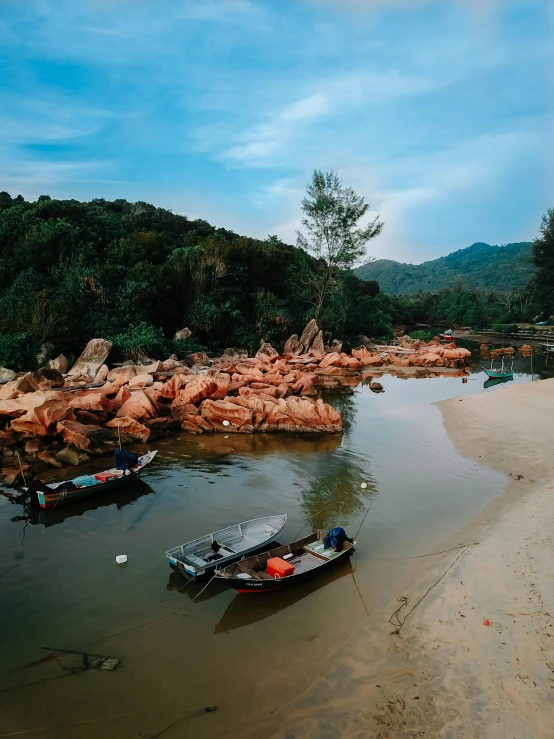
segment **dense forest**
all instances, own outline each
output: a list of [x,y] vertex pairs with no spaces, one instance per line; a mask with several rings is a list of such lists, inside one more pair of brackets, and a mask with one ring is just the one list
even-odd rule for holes
[[495,246],[479,242],[470,246],[434,260],[415,265],[383,259],[374,261],[357,268],[354,273],[362,279],[376,280],[383,291],[389,294],[410,294],[419,291],[436,291],[450,286],[459,278],[472,287],[486,290],[505,291],[525,286],[533,276],[532,246],[530,242],[517,243]]
[[[273,235],[261,241],[141,202],[55,200],[43,195],[35,203],[0,192],[0,365],[16,369],[31,368],[42,345],[49,345],[52,352],[79,353],[90,337],[110,338],[121,356],[138,352],[158,358],[173,353],[180,357],[203,348],[214,353],[230,345],[256,350],[264,339],[279,347],[291,333],[298,333],[317,310],[321,328],[353,346],[365,336],[386,340],[392,336],[392,326],[419,324],[483,327],[513,324],[521,321],[554,320],[554,209],[547,212],[531,252],[535,271],[526,285],[503,291],[483,290],[458,277],[448,288],[405,295],[388,295],[376,281],[364,281],[336,262],[329,278],[329,259],[286,244]],[[327,291],[314,303],[313,284],[321,275]],[[176,331],[187,326],[192,332],[190,339],[173,339]],[[374,220],[372,234],[382,226]],[[358,213],[365,205],[354,200]],[[370,232],[356,231],[361,240]]]
[[[309,285],[319,262],[303,250],[283,243],[275,236],[260,241],[141,202],[55,200],[43,195],[35,203],[0,193],[0,364],[15,367],[30,366],[39,347],[48,342],[58,351],[78,353],[90,337],[110,338],[121,352],[140,350],[154,357],[175,352],[179,356],[203,348],[214,351],[231,345],[257,349],[262,339],[280,344],[293,332],[298,332],[313,314]],[[376,282],[364,282],[345,269],[337,277],[338,283],[321,310],[320,324],[340,338],[356,340],[361,333],[387,337],[391,320],[390,307]],[[186,326],[192,331],[192,338],[173,342],[174,333]]]

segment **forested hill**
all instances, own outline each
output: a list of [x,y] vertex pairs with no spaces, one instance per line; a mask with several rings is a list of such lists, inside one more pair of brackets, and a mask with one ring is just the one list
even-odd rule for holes
[[504,291],[527,284],[533,273],[533,266],[531,262],[531,242],[516,243],[498,246],[479,242],[443,257],[416,265],[402,263],[390,260],[378,260],[355,269],[355,273],[360,279],[377,281],[384,292],[391,294],[405,294],[420,291],[435,291],[449,286],[460,277],[466,287],[490,289]]

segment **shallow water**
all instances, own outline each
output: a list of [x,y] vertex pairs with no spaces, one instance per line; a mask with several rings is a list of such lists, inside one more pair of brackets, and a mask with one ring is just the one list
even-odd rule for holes
[[[398,558],[427,553],[503,491],[505,477],[459,456],[446,434],[435,400],[481,392],[498,392],[499,387],[484,389],[485,374],[476,370],[464,385],[459,377],[402,380],[386,374],[380,379],[386,393],[375,395],[362,383],[351,394],[328,398],[342,412],[345,425],[343,437],[308,438],[240,435],[172,438],[158,442],[158,459],[139,484],[110,498],[26,517],[21,507],[0,498],[1,608],[0,737],[33,729],[35,737],[155,737],[202,737],[256,735],[255,722],[268,718],[325,672],[333,653],[369,611],[374,611],[388,594],[403,563]],[[308,587],[275,593],[242,596],[213,583],[201,594],[204,583],[182,587],[185,581],[168,570],[164,550],[205,533],[247,518],[285,512],[289,515],[282,542],[313,529],[342,524],[352,535],[364,520],[353,559],[312,580]],[[114,672],[86,671],[82,654],[41,661],[55,647],[121,658],[121,667]],[[529,381],[529,361],[518,356],[514,382]],[[128,554],[128,566],[117,567],[115,555]],[[215,714],[202,713],[205,706],[218,706]]]

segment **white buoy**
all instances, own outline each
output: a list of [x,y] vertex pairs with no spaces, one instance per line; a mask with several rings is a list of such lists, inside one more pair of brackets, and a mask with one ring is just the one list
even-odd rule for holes
[[227,439],[230,437],[227,435],[226,435],[222,438]]
[[368,487],[367,483],[363,482],[362,482],[360,486],[362,489],[366,489]]
[[223,426],[228,427],[231,425],[229,421],[227,420],[223,420]]
[[127,555],[118,555],[117,554],[116,559],[117,564],[125,564],[127,561],[128,560]]

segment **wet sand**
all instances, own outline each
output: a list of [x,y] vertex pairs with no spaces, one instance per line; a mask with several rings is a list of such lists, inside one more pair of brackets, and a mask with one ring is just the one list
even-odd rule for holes
[[[453,550],[403,563],[401,579],[393,582],[389,599],[383,598],[337,654],[331,656],[332,669],[291,705],[276,735],[288,739],[308,737],[369,737],[377,739],[402,739],[409,737],[550,739],[554,734],[554,458],[554,379],[439,402],[447,430],[462,455],[507,475],[509,483],[503,495],[492,502],[472,521],[434,551]],[[399,633],[387,618],[401,605],[396,596],[409,599],[395,623],[416,606]]]

